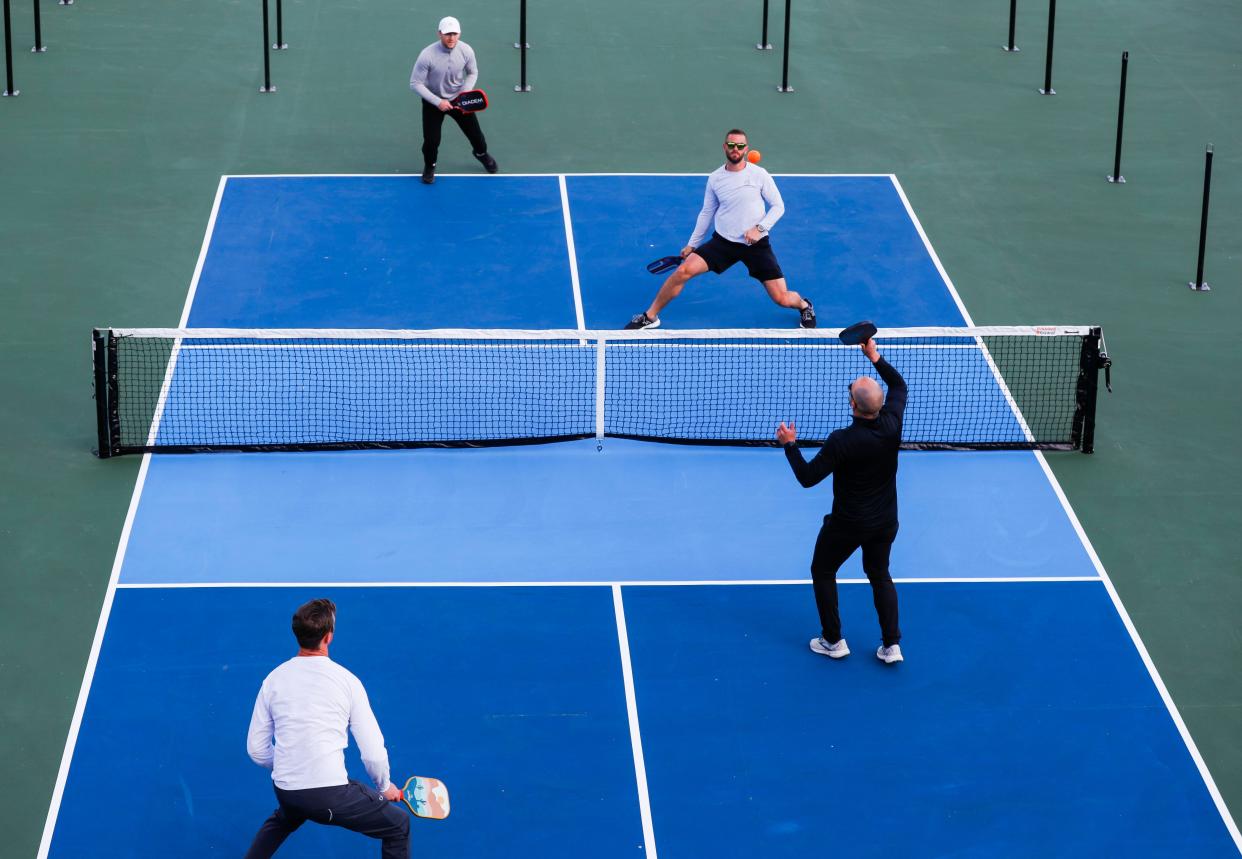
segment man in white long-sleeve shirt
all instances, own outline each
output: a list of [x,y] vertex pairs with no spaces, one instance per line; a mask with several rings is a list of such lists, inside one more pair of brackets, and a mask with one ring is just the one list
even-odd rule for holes
[[[789,288],[770,244],[768,233],[784,213],[784,203],[770,174],[747,158],[749,147],[746,133],[739,129],[732,129],[727,133],[724,145],[726,163],[709,175],[703,205],[692,236],[681,252],[682,263],[666,280],[647,310],[634,316],[625,329],[658,328],[662,309],[679,294],[690,279],[710,270],[720,275],[737,262],[744,263],[751,277],[761,282],[771,299],[778,305],[799,311],[799,327],[810,328],[816,327],[816,317],[811,302]],[[704,243],[710,228],[714,228],[710,239]]]
[[[382,840],[382,859],[409,859],[409,817],[393,803],[401,798],[401,792],[391,781],[384,740],[362,684],[351,672],[331,661],[327,653],[334,634],[336,608],[330,599],[315,599],[301,606],[293,616],[292,627],[299,646],[298,655],[275,668],[265,679],[258,694],[248,732],[247,751],[254,762],[270,770],[279,806],[260,828],[245,858],[271,857],[288,837],[307,820],[322,824],[339,826]],[[366,769],[376,788],[348,779],[344,761],[348,730],[352,731]]]
[[488,152],[488,146],[476,114],[464,112],[453,107],[450,100],[460,93],[474,88],[478,78],[478,69],[474,51],[467,43],[460,41],[461,25],[455,17],[444,17],[438,25],[438,40],[425,48],[419,55],[411,72],[410,87],[422,98],[422,116],[424,169],[421,180],[426,184],[433,184],[444,117],[450,116],[461,129],[472,146],[472,153],[488,173],[497,173],[498,164]]

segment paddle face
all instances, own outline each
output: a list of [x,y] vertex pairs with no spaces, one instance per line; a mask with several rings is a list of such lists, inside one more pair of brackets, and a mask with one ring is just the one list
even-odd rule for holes
[[450,811],[450,802],[447,787],[439,779],[415,776],[408,779],[402,791],[402,798],[415,816],[427,819],[446,819]]
[[839,335],[840,342],[847,345],[859,345],[872,338],[877,332],[877,327],[870,321],[863,321],[854,324],[842,330]]
[[479,112],[485,109],[488,105],[486,94],[481,90],[476,89],[462,92],[449,101],[457,109],[467,113]]
[[679,256],[666,256],[647,264],[647,270],[653,274],[659,274],[677,267],[681,264],[683,258]]

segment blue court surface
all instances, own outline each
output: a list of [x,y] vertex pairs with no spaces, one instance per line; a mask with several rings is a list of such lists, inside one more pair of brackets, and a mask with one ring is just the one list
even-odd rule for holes
[[[893,551],[907,661],[887,667],[872,657],[879,629],[857,557],[841,570],[842,615],[854,655],[832,662],[807,650],[818,625],[808,579],[811,547],[832,490],[799,488],[779,450],[605,440],[480,449],[149,456],[140,475],[51,813],[42,856],[239,857],[274,804],[269,777],[245,756],[245,730],[262,677],[295,652],[288,617],[306,599],[328,595],[340,608],[332,656],[363,679],[385,735],[395,775],[438,775],[453,791],[452,817],[412,823],[414,856],[491,857],[1122,856],[1237,856],[1238,830],[1039,453],[903,453],[899,476],[902,529]],[[616,328],[645,306],[659,283],[642,265],[685,244],[701,201],[704,176],[444,176],[428,189],[414,177],[244,177],[225,180],[183,322],[193,327]],[[812,297],[826,328],[870,317],[889,327],[970,324],[893,176],[776,176],[788,208],[772,239],[791,286]],[[791,327],[797,322],[738,269],[694,280],[664,314],[674,328]],[[308,823],[287,842],[280,856],[372,856],[379,847],[353,834]],[[179,359],[169,399],[196,366],[190,354]],[[365,777],[352,748],[351,775]]]

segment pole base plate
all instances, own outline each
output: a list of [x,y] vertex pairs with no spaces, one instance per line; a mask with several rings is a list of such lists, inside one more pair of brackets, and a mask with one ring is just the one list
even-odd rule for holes
[[1198,291],[1202,292],[1211,291],[1210,285],[1205,282],[1198,284],[1192,282],[1188,282],[1188,287],[1193,291]]
[[514,86],[514,91],[519,93],[524,92],[531,92],[532,86],[528,84],[524,85],[519,84]]
[[1122,184],[1126,183],[1126,179],[1123,175],[1117,176],[1109,175],[1106,180],[1111,183]]

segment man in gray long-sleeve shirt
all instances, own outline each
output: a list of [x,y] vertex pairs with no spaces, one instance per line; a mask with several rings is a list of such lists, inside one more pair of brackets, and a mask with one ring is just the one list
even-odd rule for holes
[[[773,180],[766,170],[748,161],[749,144],[745,132],[733,128],[727,133],[724,145],[726,163],[709,175],[703,206],[690,241],[681,251],[682,263],[666,280],[647,310],[634,316],[624,327],[628,330],[659,327],[662,308],[679,295],[687,281],[707,271],[722,273],[739,261],[744,263],[751,277],[761,282],[772,300],[779,305],[800,311],[800,327],[813,328],[817,324],[811,301],[790,290],[770,245],[768,232],[784,213],[784,204]],[[713,226],[711,239],[704,241]]]
[[412,71],[409,86],[422,98],[422,116],[424,169],[421,180],[426,184],[433,183],[444,117],[449,115],[462,130],[472,146],[472,153],[489,173],[497,173],[498,164],[488,152],[488,147],[476,114],[464,112],[453,107],[450,100],[461,92],[474,88],[479,76],[474,51],[467,43],[460,41],[460,24],[455,17],[444,17],[438,25],[439,39],[420,52]]

